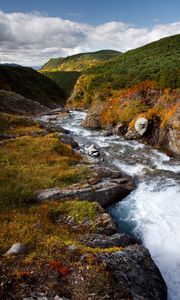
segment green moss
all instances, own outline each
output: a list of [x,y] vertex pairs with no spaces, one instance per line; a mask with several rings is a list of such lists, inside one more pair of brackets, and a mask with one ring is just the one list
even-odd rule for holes
[[60,203],[56,209],[51,211],[51,216],[53,217],[57,217],[62,214],[64,214],[73,218],[76,223],[80,223],[84,220],[87,219],[93,221],[97,216],[98,212],[97,207],[98,209],[97,203],[93,202],[81,201],[70,201],[72,202],[67,201],[66,202]]

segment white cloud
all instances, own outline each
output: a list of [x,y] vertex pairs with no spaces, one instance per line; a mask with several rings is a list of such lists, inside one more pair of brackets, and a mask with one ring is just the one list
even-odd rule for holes
[[49,17],[36,12],[30,14],[18,13],[14,13],[8,14],[0,11],[0,62],[12,62],[27,65],[31,65],[42,64],[52,57],[65,56],[80,52],[97,50],[102,49],[113,49],[121,51],[124,51],[141,46],[152,41],[157,40],[163,37],[180,33],[180,22],[162,25],[155,25],[151,28],[137,28],[131,24],[113,21],[101,25],[95,26],[83,23],[75,22],[56,17]]

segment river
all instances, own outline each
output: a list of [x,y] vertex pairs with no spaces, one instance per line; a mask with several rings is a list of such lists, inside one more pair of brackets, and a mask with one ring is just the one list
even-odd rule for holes
[[[134,235],[141,239],[142,243],[148,248],[153,258],[160,270],[165,280],[168,287],[168,300],[180,300],[180,195],[179,182],[180,166],[178,161],[157,150],[136,141],[128,141],[118,136],[105,136],[102,132],[88,130],[82,127],[81,123],[86,116],[85,112],[72,111],[70,117],[63,119],[59,117],[55,122],[59,123],[65,128],[70,130],[74,139],[78,142],[82,149],[87,145],[95,144],[103,155],[105,161],[126,173],[134,177],[138,188],[122,201],[110,208],[109,211],[118,225],[120,230]],[[43,119],[48,119],[48,116]]]

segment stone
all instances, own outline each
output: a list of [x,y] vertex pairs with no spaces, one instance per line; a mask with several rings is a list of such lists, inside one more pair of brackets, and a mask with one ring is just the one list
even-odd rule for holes
[[110,130],[104,130],[102,131],[101,132],[102,136],[108,137],[113,135],[113,132]]
[[168,148],[174,153],[178,155],[180,155],[180,106],[169,121],[168,126]]
[[64,133],[62,134],[58,134],[58,138],[61,139],[59,140],[66,144],[70,144],[72,148],[77,149],[77,150],[80,149],[79,144],[70,136]]
[[117,233],[117,227],[116,225],[109,214],[105,212],[103,214],[102,212],[94,222],[94,225],[96,229],[96,233],[99,234],[101,234],[109,236],[114,234]]
[[137,119],[135,123],[135,127],[136,131],[141,135],[139,136],[143,136],[146,131],[147,131],[148,125],[148,120],[146,118],[142,117],[138,119]]
[[13,244],[9,250],[5,253],[5,256],[8,256],[12,254],[24,254],[26,251],[26,249],[24,245],[20,243],[15,243],[17,244]]
[[52,133],[56,132],[60,132],[63,133],[68,134],[70,131],[63,128],[61,125],[49,122],[47,122],[39,121],[39,123],[40,127],[45,129],[49,132]]
[[96,173],[98,178],[102,179],[103,178],[107,178],[116,179],[122,177],[122,175],[120,171],[110,168],[103,166],[98,166],[94,165],[96,166],[92,166],[92,168]]
[[[141,245],[136,244],[126,247],[124,250],[111,253],[101,253],[96,255],[102,262],[115,279],[117,283],[120,293],[129,295],[128,299],[129,298],[135,300],[145,299],[152,300],[163,300],[167,299],[167,288],[164,280],[158,268],[153,261],[148,251],[145,247]],[[121,299],[121,297],[118,298]]]
[[91,156],[96,157],[98,157],[100,154],[98,150],[93,143],[92,145],[88,146],[85,147],[85,151]]
[[75,186],[70,186],[66,189],[55,188],[51,189],[46,189],[38,192],[36,199],[39,203],[46,200],[58,200],[63,201],[71,199],[75,199],[82,200],[97,202],[104,208],[112,205],[113,204],[118,202],[128,195],[134,188],[135,190],[135,185],[130,176],[120,178],[116,179],[107,179],[103,181],[93,185],[88,185],[87,187],[83,188]]
[[110,236],[109,236],[102,234],[90,234],[82,235],[80,239],[81,242],[90,247],[94,248],[98,247],[99,248],[120,247],[126,247],[137,243],[137,241],[135,238],[124,233],[116,233]]

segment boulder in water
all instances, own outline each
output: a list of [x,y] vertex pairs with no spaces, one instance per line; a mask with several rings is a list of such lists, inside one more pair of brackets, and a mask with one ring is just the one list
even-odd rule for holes
[[93,143],[92,145],[85,147],[86,152],[91,156],[96,157],[98,157],[100,154],[98,150],[97,149]]

